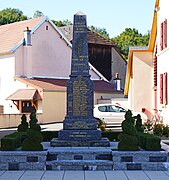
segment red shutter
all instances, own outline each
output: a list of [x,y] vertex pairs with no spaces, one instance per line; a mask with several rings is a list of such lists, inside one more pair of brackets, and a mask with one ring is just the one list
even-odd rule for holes
[[163,74],[160,74],[160,104],[163,104]]
[[167,47],[167,20],[166,18],[163,24],[163,49]]
[[167,100],[168,102],[167,93],[167,72],[163,74],[163,104],[167,105],[166,104],[168,103]]
[[161,23],[160,30],[160,48],[162,52],[163,49],[163,23]]

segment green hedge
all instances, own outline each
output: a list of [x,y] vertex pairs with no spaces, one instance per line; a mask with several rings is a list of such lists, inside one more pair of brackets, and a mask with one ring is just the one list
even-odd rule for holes
[[157,151],[161,150],[161,143],[160,145],[161,140],[160,137],[156,136],[152,134],[146,133],[138,133],[139,144],[140,148],[148,151]]
[[17,132],[4,136],[1,140],[1,150],[8,150],[6,151],[10,150],[14,150],[19,147],[21,146],[21,142],[25,139],[27,135],[26,136],[26,132]]
[[102,137],[106,137],[111,141],[118,141],[118,135],[122,132],[117,132],[109,130],[105,131],[102,131]]
[[49,142],[50,141],[54,138],[58,138],[58,131],[42,131],[41,133],[43,137],[43,141],[45,142]]

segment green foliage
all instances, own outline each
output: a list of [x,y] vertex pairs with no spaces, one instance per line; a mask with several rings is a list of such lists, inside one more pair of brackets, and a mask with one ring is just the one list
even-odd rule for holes
[[110,130],[105,130],[107,131],[102,131],[102,137],[106,137],[111,141],[117,141],[118,139],[118,137],[121,132],[117,132]]
[[168,125],[164,125],[163,128],[163,136],[169,137],[169,126]]
[[43,137],[43,141],[48,142],[49,142],[54,138],[58,138],[58,131],[42,131],[41,133]]
[[138,133],[139,144],[140,148],[148,151],[154,151],[161,150],[161,143],[160,145],[161,140],[160,137],[156,136],[152,134],[146,133]]
[[4,136],[1,140],[1,150],[7,150],[5,151],[14,150],[22,145],[21,144],[21,143],[24,136],[26,136],[26,133],[24,132],[16,132],[14,133],[13,133],[9,135]]
[[140,33],[139,33],[137,29],[133,28],[134,29],[130,28],[126,28],[125,31],[124,31],[119,35],[111,39],[112,42],[116,44],[118,49],[125,59],[127,59],[129,50],[130,45],[131,46],[147,46],[149,41],[150,33],[149,31],[147,34],[143,35]]
[[123,150],[121,151],[126,150],[126,151],[128,150],[132,151],[139,150],[138,141],[136,134],[136,129],[134,125],[135,120],[134,119],[132,116],[132,114],[130,110],[128,110],[125,115],[125,119],[122,123],[122,130],[123,130],[121,134],[119,134],[118,140],[119,138],[118,150]]
[[161,149],[161,143],[160,145],[161,139],[157,136],[152,136],[154,135],[147,137],[146,140],[146,150],[149,151],[160,151]]
[[40,133],[37,131],[33,129],[29,129],[27,132],[28,136],[28,138],[23,141],[22,146],[22,150],[25,151],[41,151],[43,150],[43,146],[40,144],[43,140],[43,138],[41,134],[42,133]]
[[160,123],[158,124],[154,124],[153,129],[154,136],[155,135],[160,136],[160,137],[164,136],[168,137],[169,135],[169,126],[167,125],[162,124],[164,123]]
[[101,119],[97,118],[96,118],[98,126],[99,129],[100,127],[100,130],[105,131],[106,129],[106,125]]
[[144,132],[144,128],[142,124],[142,122],[141,115],[139,113],[136,117],[136,125],[135,125],[137,132]]
[[118,138],[120,142],[119,142],[118,146],[118,150],[127,151],[138,151],[139,149],[138,142],[138,138],[135,136],[123,133],[119,134]]
[[41,12],[42,11],[36,10],[33,16],[33,18],[37,18],[45,15]]
[[18,127],[17,131],[20,132],[26,132],[28,128],[28,124],[27,119],[25,114],[23,114],[21,118],[21,120],[22,120],[20,125]]
[[60,21],[52,20],[53,23],[58,27],[66,26],[71,25],[72,25],[72,22],[67,19],[66,20]]
[[109,40],[110,38],[109,39],[109,34],[108,34],[106,29],[104,28],[94,27],[96,26],[91,26],[88,28],[95,32],[107,39]]
[[30,115],[30,119],[29,123],[30,127],[27,131],[27,137],[28,135],[27,139],[24,140],[21,145],[23,151],[39,151],[43,150],[43,145],[42,147],[41,143],[43,140],[43,138],[41,132],[41,128],[39,124],[37,124],[38,121],[36,117],[36,113],[34,112],[33,111]]
[[0,25],[8,24],[20,21],[27,20],[28,18],[29,17],[25,16],[21,10],[13,8],[5,8],[7,9],[2,9],[4,10],[0,11]]
[[36,113],[35,112],[31,112],[30,117],[30,122],[29,120],[30,128],[40,132],[41,130],[41,128],[39,124],[37,124],[38,121],[36,117]]
[[163,130],[164,124],[160,124],[162,123],[158,124],[155,124],[153,127],[153,133],[156,135],[161,137],[163,134]]

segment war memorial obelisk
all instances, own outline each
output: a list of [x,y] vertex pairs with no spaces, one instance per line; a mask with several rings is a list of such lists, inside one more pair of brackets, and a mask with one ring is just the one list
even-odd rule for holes
[[53,139],[51,142],[51,146],[105,146],[109,146],[109,141],[105,138],[101,138],[101,131],[97,129],[97,122],[93,115],[93,106],[94,108],[93,99],[93,83],[91,79],[89,73],[88,54],[88,50],[87,29],[86,16],[81,12],[79,12],[74,15],[73,33],[72,54],[71,71],[70,78],[67,82],[67,114],[63,123],[63,130],[59,131],[58,135],[58,139]]

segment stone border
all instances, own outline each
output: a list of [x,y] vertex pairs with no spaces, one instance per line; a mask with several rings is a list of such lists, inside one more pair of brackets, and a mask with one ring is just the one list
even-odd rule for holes
[[45,170],[46,168],[47,151],[11,151],[0,151],[0,170]]
[[[102,164],[99,169],[101,168],[101,166],[104,170],[151,170],[155,171],[160,170],[164,171],[169,170],[169,156],[168,152],[164,151],[112,151],[112,159],[108,158],[106,164],[106,159],[104,162],[104,166],[101,159],[104,157],[96,155],[99,151],[97,149],[96,154],[92,154],[98,158],[92,159],[90,161],[89,166],[93,166],[90,168],[85,170],[99,170],[95,167]],[[47,161],[47,156],[50,151],[0,151],[0,170],[49,170],[48,165],[49,161]],[[77,158],[72,164],[70,159],[67,160],[65,166],[64,163],[64,159],[63,159],[63,163],[60,159],[59,161],[55,160],[56,166],[57,166],[57,163],[62,164],[66,167],[65,168],[64,170],[69,170],[73,169],[78,166],[78,162],[75,165],[75,161],[78,161],[83,165],[82,157],[77,155],[79,154],[78,153],[82,154],[83,151],[84,157],[91,154],[91,150],[87,149],[78,151],[77,149],[69,151],[69,153],[67,149],[65,152],[63,148],[63,154],[64,154],[63,158],[65,158],[71,154],[76,154]],[[100,154],[103,154],[103,149],[101,148],[100,150]],[[87,162],[88,161],[84,160],[86,164],[87,167]],[[58,153],[57,147],[56,149],[56,154],[57,153]],[[51,153],[55,152],[54,148]],[[110,163],[112,168],[112,169],[109,167]],[[55,170],[59,170],[60,169],[56,168]],[[97,162],[95,165],[95,161]],[[106,149],[105,154],[107,151]],[[100,159],[100,164],[99,162]]]

